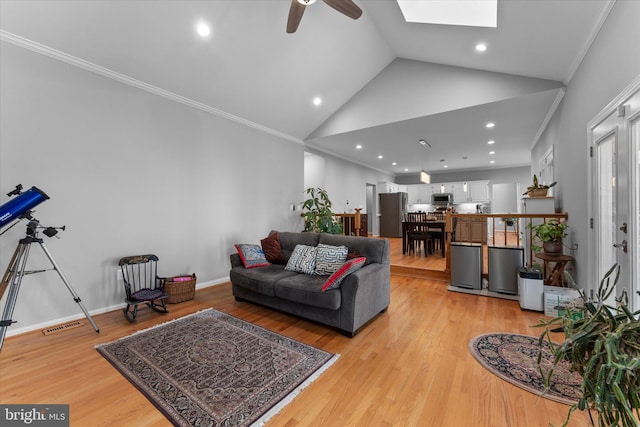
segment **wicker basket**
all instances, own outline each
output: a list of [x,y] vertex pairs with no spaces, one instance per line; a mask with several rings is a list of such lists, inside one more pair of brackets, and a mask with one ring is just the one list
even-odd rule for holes
[[176,276],[168,278],[165,284],[165,292],[169,294],[169,296],[166,300],[167,303],[178,303],[193,299],[195,294],[196,274],[194,273],[191,275]]

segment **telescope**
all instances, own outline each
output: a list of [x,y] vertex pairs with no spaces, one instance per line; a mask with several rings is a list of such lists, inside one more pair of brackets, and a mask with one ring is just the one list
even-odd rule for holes
[[36,206],[49,199],[49,196],[35,186],[24,192],[22,192],[22,185],[18,184],[15,189],[7,194],[7,196],[18,195],[1,206],[0,207],[0,229],[11,222],[17,219],[26,218],[30,217],[30,211]]
[[10,290],[6,300],[4,310],[0,319],[0,349],[1,351],[7,327],[16,322],[12,318],[22,280],[25,275],[44,272],[50,270],[35,270],[29,271],[25,269],[31,244],[36,243],[40,246],[51,263],[53,271],[56,271],[75,301],[80,307],[97,333],[99,329],[82,303],[80,299],[44,244],[43,239],[38,237],[38,229],[44,229],[43,233],[48,237],[56,236],[58,229],[64,230],[66,226],[58,227],[41,227],[38,220],[32,217],[31,209],[47,200],[49,196],[35,186],[22,193],[22,185],[18,184],[7,196],[17,196],[0,206],[0,229],[13,221],[11,226],[0,234],[1,236],[21,219],[28,219],[26,236],[20,240],[18,245],[0,282],[0,300],[8,288]]

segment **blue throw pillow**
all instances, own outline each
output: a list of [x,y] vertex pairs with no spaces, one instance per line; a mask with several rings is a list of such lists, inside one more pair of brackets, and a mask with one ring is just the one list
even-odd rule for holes
[[266,258],[264,253],[260,245],[252,244],[236,244],[235,247],[242,261],[245,268],[251,268],[270,265]]

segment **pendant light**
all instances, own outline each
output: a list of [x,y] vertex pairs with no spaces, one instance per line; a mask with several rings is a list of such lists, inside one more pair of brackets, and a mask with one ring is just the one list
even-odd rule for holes
[[[465,194],[468,190],[468,185],[466,181],[463,184],[463,192],[465,192]],[[464,162],[464,168],[466,171],[466,162],[467,156],[462,157],[462,158]]]
[[[429,184],[431,183],[431,175],[427,172],[423,168],[420,173],[420,180],[422,183]],[[426,140],[422,139],[420,139],[418,143],[426,149],[431,146]]]

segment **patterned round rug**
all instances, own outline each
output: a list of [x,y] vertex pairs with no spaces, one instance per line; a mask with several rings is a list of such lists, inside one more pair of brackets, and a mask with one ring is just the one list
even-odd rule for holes
[[[503,379],[521,388],[546,398],[569,405],[576,403],[581,395],[580,389],[581,377],[578,373],[569,371],[569,363],[563,361],[555,367],[551,380],[550,388],[545,393],[545,384],[540,372],[537,360],[539,351],[538,337],[507,333],[491,333],[475,337],[469,344],[469,350],[478,361],[491,372]],[[553,365],[553,359],[548,343],[544,342],[542,359],[540,365],[545,375]]]

